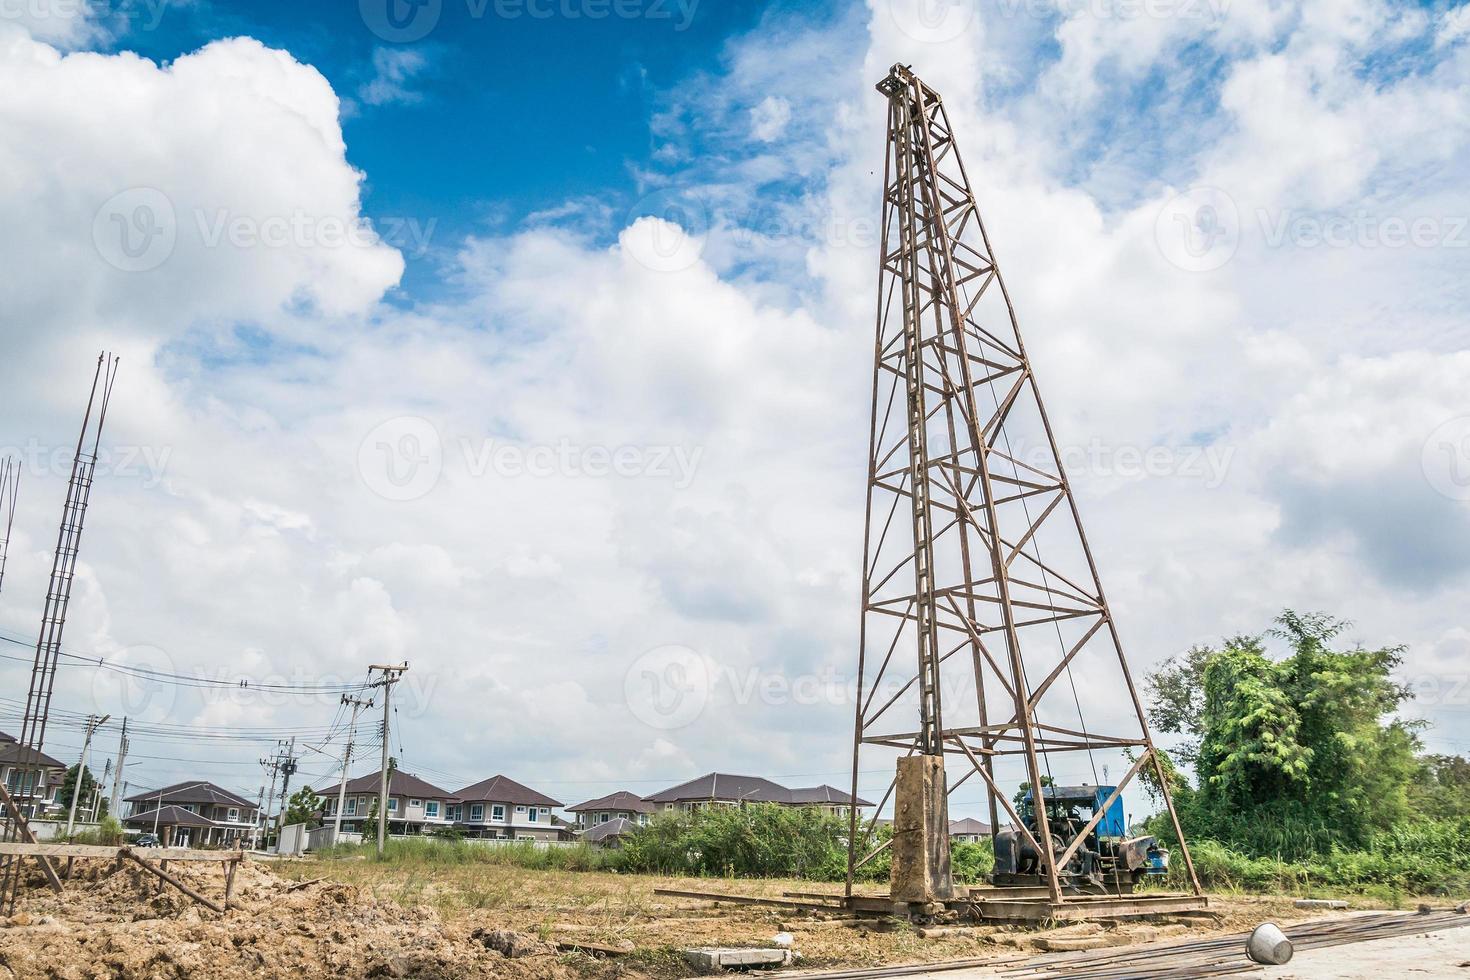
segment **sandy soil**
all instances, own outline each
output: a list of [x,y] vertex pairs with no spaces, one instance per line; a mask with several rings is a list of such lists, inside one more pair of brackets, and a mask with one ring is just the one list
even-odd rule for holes
[[1269,980],[1387,980],[1391,978],[1414,978],[1418,980],[1464,980],[1470,976],[1470,929],[1454,929],[1425,935],[1394,938],[1301,952],[1288,965],[1267,968],[1262,975]]
[[[1295,911],[1288,900],[1241,898],[1211,900],[1219,918],[1110,925],[1089,924],[1041,931],[983,926],[940,938],[923,938],[909,926],[890,923],[858,928],[778,909],[656,896],[655,887],[700,888],[779,896],[784,889],[823,890],[808,883],[788,881],[709,882],[593,873],[538,872],[496,865],[399,866],[349,860],[245,864],[236,880],[238,908],[220,917],[131,865],[115,871],[109,863],[82,862],[65,895],[56,897],[36,881],[25,893],[18,916],[0,929],[0,980],[39,978],[145,980],[185,977],[210,980],[248,976],[315,980],[328,977],[503,978],[672,978],[689,974],[679,950],[702,945],[769,945],[777,932],[790,931],[803,968],[855,967],[981,957],[1012,958],[1035,951],[1037,939],[1105,934],[1110,942],[1143,942],[1246,929],[1266,919],[1282,922],[1322,914]],[[207,896],[222,895],[224,874],[218,865],[174,865],[172,869]]]

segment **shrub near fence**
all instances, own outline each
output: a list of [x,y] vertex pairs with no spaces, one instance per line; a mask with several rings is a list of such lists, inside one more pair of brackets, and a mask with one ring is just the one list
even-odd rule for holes
[[[536,870],[557,870],[576,871],[617,870],[617,852],[600,850],[583,843],[572,843],[556,846],[537,846],[546,842],[512,841],[491,842],[487,841],[438,839],[430,837],[392,838],[386,841],[382,861],[391,864],[414,865],[462,865],[471,864],[512,866]],[[323,857],[376,857],[376,842],[366,842],[361,844],[343,844],[324,849],[318,854]]]
[[[846,879],[848,822],[814,808],[795,808],[769,804],[753,804],[742,807],[713,807],[689,813],[673,811],[661,814],[623,838],[621,849],[601,849],[587,844],[429,837],[389,838],[382,861],[405,865],[504,865],[536,870],[603,871],[658,874],[669,876],[795,878],[834,882]],[[951,854],[955,877],[960,883],[978,883],[993,868],[993,854],[989,843],[954,843]],[[860,881],[887,882],[892,862],[886,850],[859,870]],[[317,852],[322,857],[375,856],[374,841],[360,844],[341,844]],[[883,827],[873,845],[880,844],[889,832]]]

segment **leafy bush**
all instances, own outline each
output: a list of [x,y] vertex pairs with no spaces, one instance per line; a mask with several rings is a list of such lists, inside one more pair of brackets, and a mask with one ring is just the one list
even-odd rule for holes
[[121,824],[115,817],[105,816],[96,828],[80,832],[74,835],[72,839],[73,843],[107,846],[120,846],[124,841],[125,836],[124,829]]
[[[1453,822],[1416,823],[1373,835],[1367,848],[1358,850],[1332,849],[1318,855],[1290,861],[1277,856],[1251,856],[1209,838],[1192,840],[1190,849],[1200,881],[1207,889],[1302,893],[1320,889],[1354,892],[1371,891],[1410,894],[1470,894],[1470,818]],[[1171,885],[1185,885],[1185,866],[1181,858],[1171,863]]]
[[[493,843],[437,835],[415,838],[391,838],[385,842],[383,863],[400,865],[456,865],[473,864],[511,866],[535,870],[594,871],[616,869],[617,852],[598,849],[585,844],[543,847],[529,841],[509,843]],[[323,858],[376,857],[376,842],[366,841],[361,844],[339,844],[314,853]]]
[[954,843],[951,848],[953,877],[958,882],[968,884],[978,884],[983,882],[986,875],[990,874],[994,866],[994,854],[992,842],[987,840],[979,843]]
[[626,870],[703,876],[796,877],[831,879],[845,876],[847,822],[815,808],[795,808],[769,804],[752,804],[740,807],[711,807],[691,812],[669,811],[661,814],[624,840],[621,857]]

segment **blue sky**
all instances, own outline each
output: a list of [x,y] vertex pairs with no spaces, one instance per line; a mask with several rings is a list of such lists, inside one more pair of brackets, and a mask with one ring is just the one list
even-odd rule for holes
[[[654,116],[676,85],[701,71],[717,69],[726,42],[757,25],[770,5],[764,0],[629,0],[625,9],[636,16],[589,16],[613,8],[580,3],[567,6],[576,16],[560,14],[562,0],[445,0],[414,9],[401,0],[350,2],[264,0],[258,3],[230,5],[208,1],[164,8],[156,23],[145,7],[112,45],[163,62],[222,37],[246,35],[283,49],[319,70],[350,105],[342,123],[350,162],[367,173],[363,210],[376,221],[413,219],[446,246],[473,232],[504,230],[530,214],[579,198],[596,198],[620,216],[640,198],[638,172],[649,169],[660,142],[650,128]],[[391,4],[409,25],[417,18],[431,18],[435,27],[422,37],[400,42],[374,32],[364,11]],[[359,94],[379,73],[374,59],[409,58],[415,66],[383,104],[365,104]],[[434,256],[409,249],[405,288],[420,299],[440,291]]]
[[[77,375],[104,345],[125,355],[110,437],[149,465],[99,480],[67,642],[97,656],[212,676],[359,676],[363,663],[411,659],[417,694],[400,707],[410,764],[473,781],[498,771],[571,797],[680,781],[716,768],[839,783],[849,750],[850,704],[749,700],[764,680],[852,674],[872,321],[883,106],[872,85],[894,61],[912,62],[944,94],[1058,431],[1135,673],[1192,644],[1265,628],[1284,605],[1351,617],[1364,644],[1404,643],[1436,748],[1468,749],[1470,635],[1460,614],[1470,581],[1470,442],[1463,401],[1470,356],[1463,217],[1470,214],[1470,8],[1381,0],[1156,0],[1162,16],[1113,17],[1105,0],[876,0],[830,5],[702,0],[683,31],[677,4],[624,6],[671,17],[473,17],[467,0],[396,9],[438,12],[425,36],[394,40],[378,0],[360,3],[188,3],[88,31],[49,20],[0,24],[0,141],[13,182],[0,187],[0,345],[0,451],[74,441]],[[29,461],[0,622],[16,638],[34,633],[65,472]],[[645,724],[626,685],[647,654],[673,647],[706,660],[717,678],[701,717],[673,732]],[[328,726],[335,705],[203,702],[191,696],[158,708],[157,724]],[[199,220],[223,212],[250,228],[290,215],[314,228],[366,216],[388,241],[207,242]],[[147,269],[129,268],[96,231],[142,201],[167,204],[177,237]],[[629,450],[644,468],[625,479],[486,468],[499,449],[517,459],[571,446]],[[409,499],[398,495],[373,447],[430,446],[428,477]],[[1199,254],[1176,220],[1207,201],[1234,233]],[[60,679],[57,702],[76,712],[115,709],[76,672]],[[138,778],[159,783],[198,776],[158,745]],[[1383,247],[1393,222],[1429,222],[1427,243]],[[1116,460],[1149,452],[1170,462],[1162,472],[1133,472]],[[253,780],[254,745],[218,763]],[[1081,685],[1098,720],[1121,704]],[[694,235],[643,215],[688,216]],[[1320,230],[1347,226],[1348,241],[1323,245]],[[401,221],[433,235],[420,253]]]

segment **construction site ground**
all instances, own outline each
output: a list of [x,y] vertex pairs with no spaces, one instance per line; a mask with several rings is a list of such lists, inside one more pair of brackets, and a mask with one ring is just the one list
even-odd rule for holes
[[[361,859],[246,862],[234,883],[238,907],[220,916],[134,866],[79,860],[64,895],[49,892],[37,872],[24,892],[18,914],[0,927],[0,978],[236,978],[242,975],[310,980],[329,977],[647,977],[659,980],[690,975],[680,950],[701,946],[770,946],[777,933],[790,932],[801,969],[855,968],[973,958],[1014,959],[1048,945],[1129,944],[1247,930],[1266,920],[1283,923],[1324,916],[1321,910],[1296,910],[1289,899],[1219,896],[1211,899],[1212,919],[1075,925],[1043,930],[995,926],[927,939],[907,924],[855,927],[783,909],[665,897],[653,893],[659,887],[716,889],[778,898],[784,890],[822,890],[808,881],[712,881],[598,873],[534,871],[499,865],[382,864]],[[1317,973],[1289,967],[1271,976],[1401,976],[1394,968],[1365,972],[1369,946],[1420,951],[1419,969],[1443,965],[1456,972],[1427,974],[1470,976],[1469,928],[1430,938],[1453,963],[1425,963],[1422,940],[1394,940],[1314,952],[1359,973]],[[204,895],[219,896],[223,889],[223,870],[212,863],[170,868]]]

